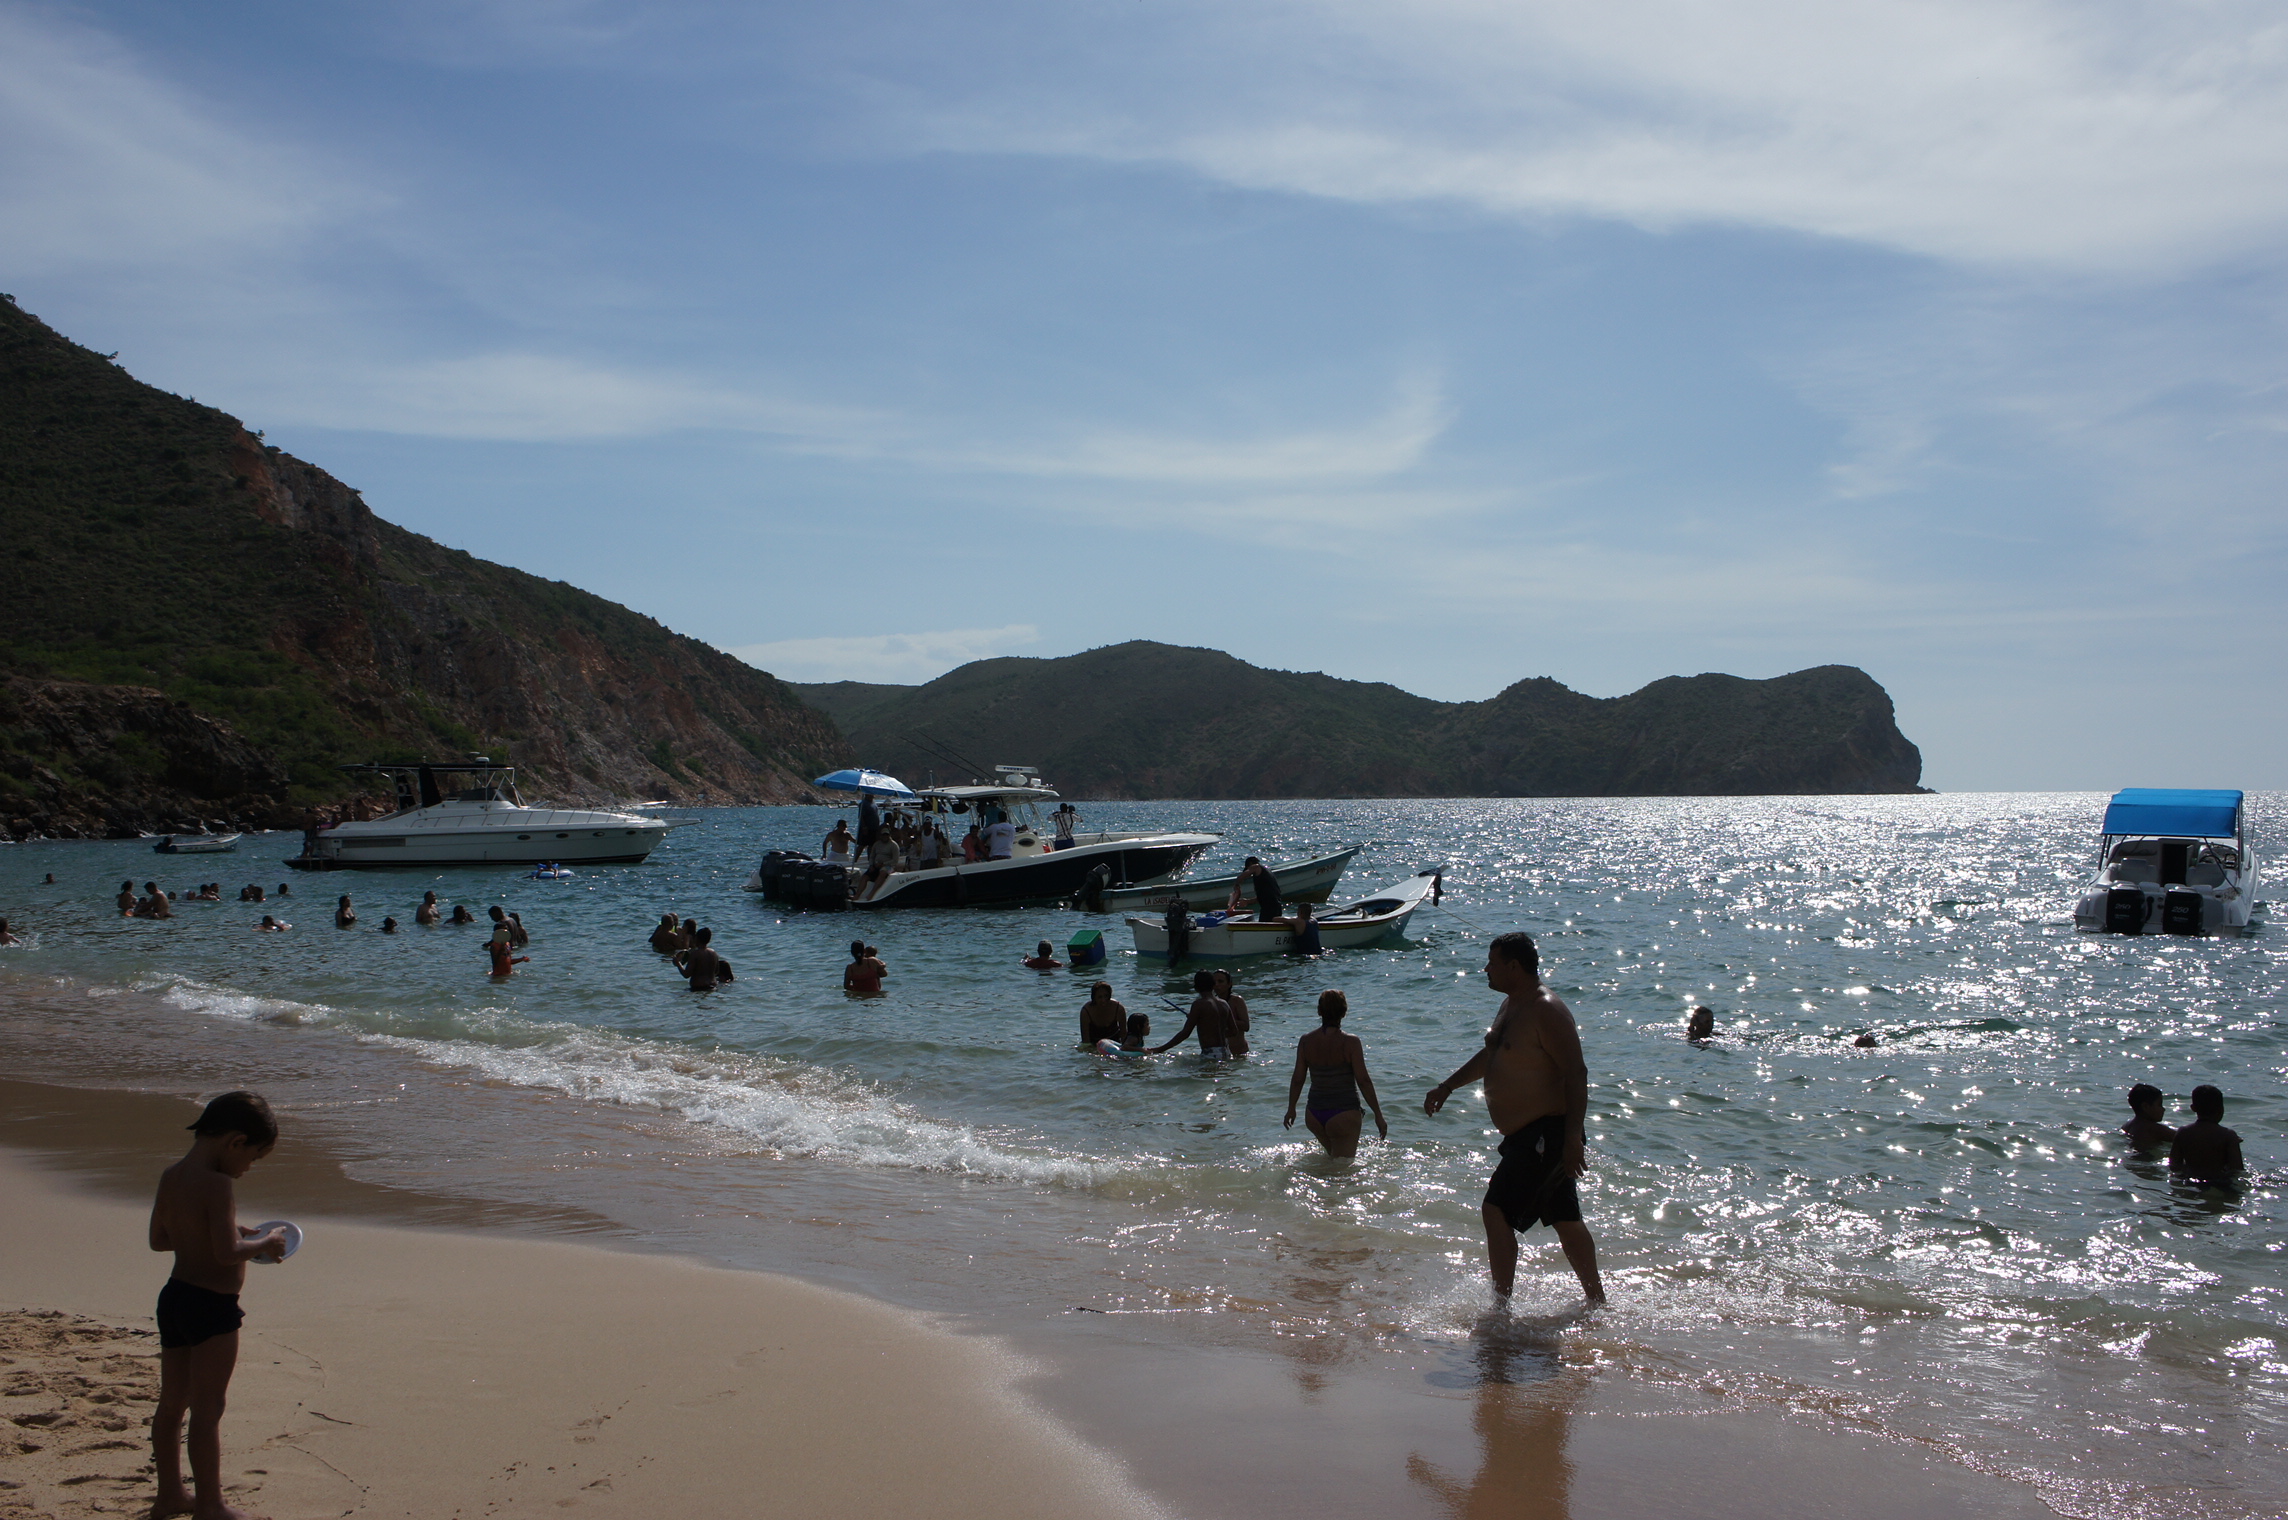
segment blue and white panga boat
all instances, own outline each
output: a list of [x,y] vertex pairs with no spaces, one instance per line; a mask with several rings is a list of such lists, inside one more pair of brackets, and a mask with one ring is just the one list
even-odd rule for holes
[[2123,934],[2162,932],[2186,935],[2245,929],[2254,906],[2257,865],[2246,835],[2244,794],[2237,790],[2127,788],[2115,794],[2104,815],[2098,877],[2074,909],[2077,928]]

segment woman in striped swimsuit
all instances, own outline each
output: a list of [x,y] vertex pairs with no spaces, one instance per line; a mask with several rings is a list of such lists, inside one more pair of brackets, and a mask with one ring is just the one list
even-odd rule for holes
[[1284,1125],[1291,1129],[1307,1075],[1311,1084],[1305,1111],[1305,1125],[1332,1157],[1349,1158],[1355,1155],[1363,1127],[1361,1097],[1372,1112],[1381,1137],[1387,1140],[1387,1124],[1365,1062],[1362,1041],[1340,1029],[1347,1010],[1347,997],[1337,990],[1322,992],[1317,1006],[1322,1025],[1299,1040]]

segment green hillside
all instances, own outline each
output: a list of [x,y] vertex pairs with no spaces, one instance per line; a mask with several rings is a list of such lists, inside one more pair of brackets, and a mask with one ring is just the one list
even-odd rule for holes
[[[343,795],[342,762],[483,751],[526,768],[537,788],[564,800],[643,795],[719,801],[779,801],[843,753],[835,727],[770,676],[594,594],[471,557],[376,518],[351,488],[266,443],[227,414],[143,384],[0,297],[0,562],[0,673],[47,683],[154,689],[225,725],[282,769],[280,809]],[[0,811],[31,820],[127,790],[120,778],[88,774],[81,751],[35,723],[0,721]],[[131,779],[158,785],[154,761],[129,757]],[[43,712],[87,711],[78,695]]]

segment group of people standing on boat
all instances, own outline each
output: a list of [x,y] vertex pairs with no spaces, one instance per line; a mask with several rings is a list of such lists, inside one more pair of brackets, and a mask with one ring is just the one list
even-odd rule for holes
[[[1014,858],[1018,831],[1005,809],[988,800],[978,802],[976,816],[958,842],[950,836],[941,815],[902,807],[878,809],[871,797],[860,800],[856,830],[840,818],[820,842],[820,858],[826,863],[861,869],[865,874],[854,895],[859,902],[871,899],[893,874],[931,869],[958,863],[975,864]],[[1051,850],[1070,847],[1080,815],[1068,802],[1050,815],[1056,832]]]

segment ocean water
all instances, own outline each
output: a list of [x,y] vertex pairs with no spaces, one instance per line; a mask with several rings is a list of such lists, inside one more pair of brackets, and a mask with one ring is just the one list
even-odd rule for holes
[[[224,857],[158,857],[138,843],[37,843],[0,850],[0,909],[31,943],[0,954],[0,1048],[13,1075],[125,1086],[266,1084],[376,1182],[579,1210],[647,1243],[836,1280],[944,1312],[998,1318],[1076,1306],[1132,1317],[1135,1336],[1361,1367],[1466,1339],[1487,1301],[1477,1205],[1495,1138],[1473,1093],[1426,1119],[1421,1094],[1471,1052],[1497,1004],[1478,974],[1492,933],[1528,929],[1580,1023],[1591,1072],[1589,1215],[1614,1304],[1587,1319],[1560,1318],[1578,1291],[1546,1231],[1528,1237],[1518,1299],[1602,1377],[1705,1388],[1907,1438],[1982,1470],[2025,1479],[2065,1514],[2254,1516],[2288,1504],[2288,1251],[2280,1203],[2288,1087],[2280,930],[2196,940],[2079,935],[2069,909],[2092,865],[2099,796],[2012,793],[1939,797],[1088,804],[1092,824],[1207,828],[1226,837],[1198,870],[1365,844],[1338,898],[1437,865],[1450,893],[1398,942],[1310,961],[1241,963],[1257,1055],[1206,1069],[1189,1053],[1113,1063],[1075,1051],[1078,1009],[1099,974],[1165,1038],[1186,980],[1133,957],[1121,921],[1035,909],[799,915],[738,890],[763,848],[814,848],[834,809],[714,810],[646,862],[541,884],[502,869],[293,877],[292,935],[250,933],[268,905],[184,904],[173,923],[119,921],[109,905],[120,879],[278,884],[295,838],[276,834]],[[1342,1165],[1281,1124],[1294,1044],[1327,986],[1346,990],[1392,1130]],[[2190,1191],[2120,1145],[2126,1087],[2142,1079],[2168,1092],[2174,1119],[2197,1082],[2221,1086],[2255,1174],[2238,1194]],[[505,984],[487,979],[479,929],[409,927],[425,887],[449,901],[515,906],[533,931],[532,962]],[[730,988],[692,995],[643,943],[661,911],[699,916],[740,975]],[[1019,957],[1082,926],[1104,927],[1114,954],[1099,972],[1034,974]],[[884,998],[846,998],[839,977],[853,935],[875,942],[892,970]],[[2252,798],[2260,859],[2277,862],[2281,797]],[[1680,1037],[1694,1002],[1717,1009],[1720,1036],[1703,1049]],[[365,922],[331,928],[336,891],[353,893]]]

